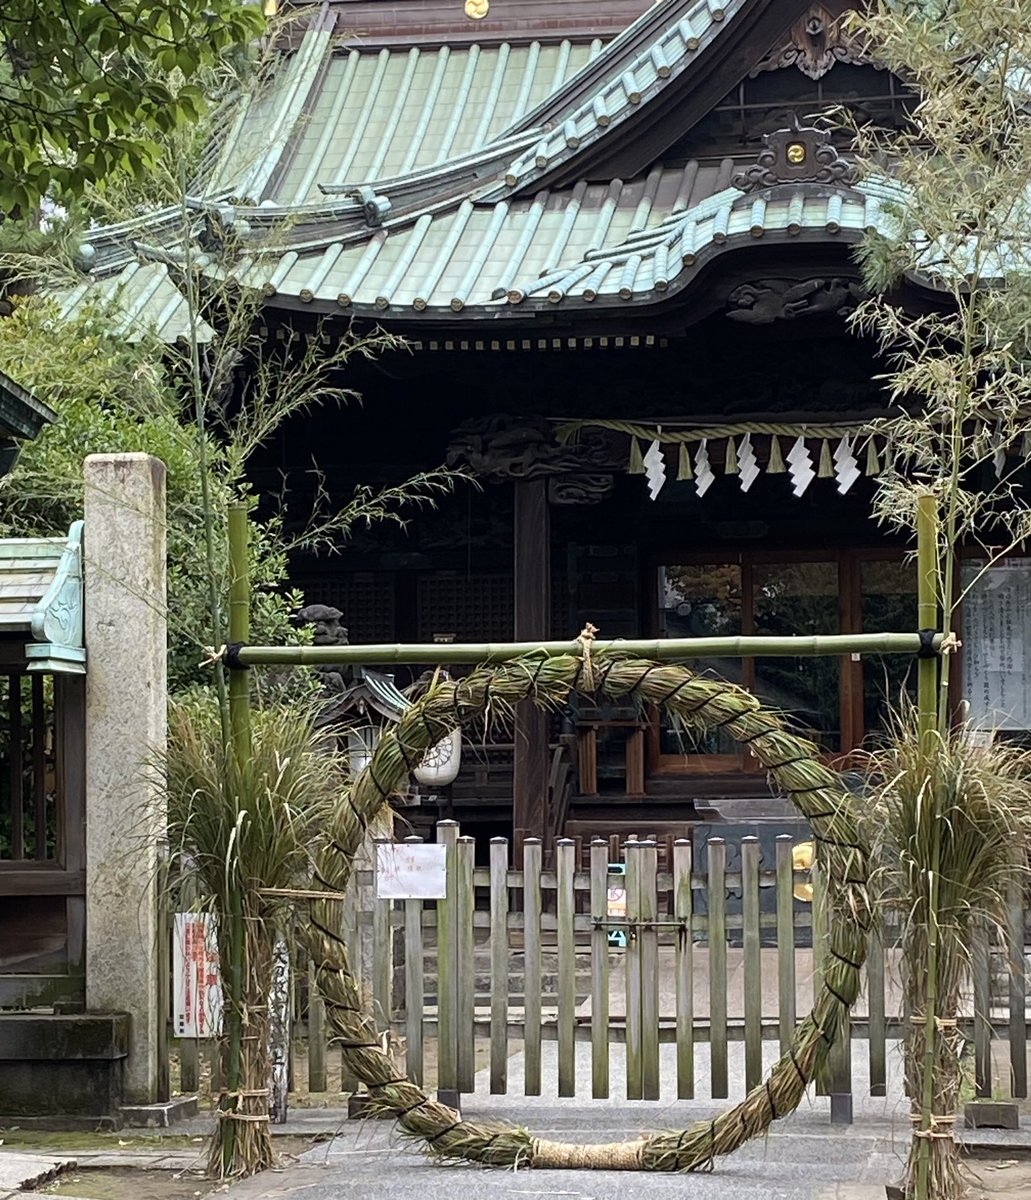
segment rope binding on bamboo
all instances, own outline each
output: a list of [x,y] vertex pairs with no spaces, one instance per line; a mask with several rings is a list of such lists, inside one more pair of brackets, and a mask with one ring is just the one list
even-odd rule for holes
[[[715,1160],[765,1132],[772,1122],[794,1111],[829,1053],[858,994],[871,923],[867,855],[849,793],[812,744],[740,686],[695,673],[683,664],[658,662],[622,654],[616,649],[592,652],[593,628],[581,634],[581,655],[535,656],[479,667],[460,680],[438,679],[397,725],[384,733],[370,762],[343,797],[315,867],[313,886],[326,889],[326,899],[313,901],[306,939],[330,1025],[341,1048],[345,1068],[365,1084],[377,1109],[394,1114],[402,1134],[421,1141],[438,1159],[510,1167],[688,1171],[711,1170]],[[830,928],[824,971],[811,1013],[802,1020],[786,1053],[743,1101],[714,1118],[674,1131],[606,1146],[572,1146],[535,1138],[525,1129],[498,1121],[469,1121],[398,1074],[351,973],[340,927],[339,895],[346,890],[368,826],[392,796],[407,787],[410,764],[454,730],[480,720],[498,703],[511,706],[528,697],[541,707],[565,704],[574,693],[664,708],[693,732],[721,730],[745,747],[763,764],[775,789],[788,796],[812,828],[817,860],[827,887]]]

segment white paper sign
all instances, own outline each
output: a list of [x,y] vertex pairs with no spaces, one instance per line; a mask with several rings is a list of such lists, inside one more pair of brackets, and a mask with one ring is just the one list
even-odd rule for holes
[[[964,601],[962,636],[965,698],[969,704],[972,724],[979,729],[1031,730],[1031,680],[1025,668],[1025,647],[1031,639],[1031,560],[1009,558],[984,572]],[[981,564],[967,564],[964,568],[964,582],[969,583],[981,568]]]
[[446,846],[434,844],[401,844],[377,844],[376,877],[376,895],[378,899],[440,899],[446,897]]
[[204,913],[177,913],[174,920],[173,969],[173,1019],[176,1036],[188,1038],[212,1038],[220,1035],[222,1020],[222,996],[214,915]]

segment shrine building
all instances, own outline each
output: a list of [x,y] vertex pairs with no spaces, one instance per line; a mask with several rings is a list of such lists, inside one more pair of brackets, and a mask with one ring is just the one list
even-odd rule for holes
[[[273,494],[285,471],[299,512],[313,466],[341,501],[360,483],[391,484],[446,461],[476,476],[407,525],[359,530],[337,557],[295,559],[291,577],[307,601],[341,609],[353,643],[570,639],[590,620],[604,638],[905,631],[916,629],[915,572],[904,546],[870,519],[885,446],[866,426],[887,410],[874,349],[846,327],[863,291],[854,248],[886,219],[879,189],[858,180],[846,144],[819,115],[836,104],[889,128],[905,121],[914,95],[836,23],[844,6],[796,0],[467,0],[329,0],[300,9],[279,43],[274,71],[228,124],[193,202],[213,272],[262,297],[262,328],[269,339],[297,330],[330,345],[354,331],[388,330],[406,345],[351,366],[343,381],[362,401],[296,418],[257,463],[255,485]],[[748,750],[714,734],[696,740],[659,713],[579,701],[560,713],[520,711],[515,729],[471,732],[457,782],[407,811],[417,828],[449,815],[475,834],[681,834],[696,820],[778,810]],[[743,684],[796,720],[841,767],[881,728],[886,703],[915,676],[911,661],[853,656],[715,660],[697,665]],[[1031,594],[1024,560],[995,567],[964,612],[964,678],[956,681],[975,719],[1017,731],[1031,727],[1021,648],[1028,642]],[[144,232],[122,226],[92,234],[88,278],[64,300],[68,312],[99,288],[122,305],[128,330],[148,322],[168,341],[184,334],[185,312],[153,220]],[[899,300],[919,312],[934,299],[913,280]],[[422,672],[398,670],[399,687]]]

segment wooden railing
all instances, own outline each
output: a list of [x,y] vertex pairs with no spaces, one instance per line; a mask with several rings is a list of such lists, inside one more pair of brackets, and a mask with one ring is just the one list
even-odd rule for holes
[[[722,1098],[758,1083],[769,1060],[785,1051],[799,1018],[808,1010],[823,960],[828,907],[818,874],[793,869],[793,837],[777,836],[768,862],[756,837],[743,837],[736,848],[716,837],[697,847],[681,838],[662,850],[654,842],[625,840],[615,861],[609,840],[596,839],[577,856],[577,843],[563,838],[555,846],[554,869],[544,869],[541,841],[526,839],[518,869],[503,838],[481,849],[452,822],[440,822],[436,838],[447,846],[449,891],[442,901],[372,899],[367,908],[342,904],[341,931],[385,1040],[413,1079],[449,1092],[604,1097],[625,1092],[628,1099]],[[973,1048],[976,1095],[1028,1094],[1024,898],[1013,894],[1001,939],[982,929],[972,949],[973,970],[960,1026]],[[901,1091],[901,1057],[890,1050],[905,1033],[896,931],[890,927],[871,944],[862,997],[852,1012],[849,1038],[836,1047],[818,1088],[849,1114],[854,1089],[878,1096]],[[301,1091],[348,1090],[355,1084],[341,1073],[320,1001],[302,977],[296,996],[293,1085]],[[360,894],[372,896],[373,873],[365,870],[356,881]]]

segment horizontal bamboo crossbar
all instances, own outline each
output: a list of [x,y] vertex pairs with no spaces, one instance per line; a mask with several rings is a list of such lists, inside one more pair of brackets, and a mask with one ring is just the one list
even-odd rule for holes
[[[591,655],[599,659],[608,656],[633,656],[660,661],[706,658],[833,656],[847,654],[918,654],[922,644],[920,634],[913,632],[791,636],[718,637],[683,639],[597,640],[591,643]],[[446,665],[461,664],[498,663],[531,656],[557,657],[565,655],[581,656],[584,644],[575,640],[567,641],[460,644],[416,643],[340,646],[240,646],[228,659],[230,666],[371,664],[376,665],[393,663]],[[937,651],[941,648],[942,634],[934,634],[930,646]]]

